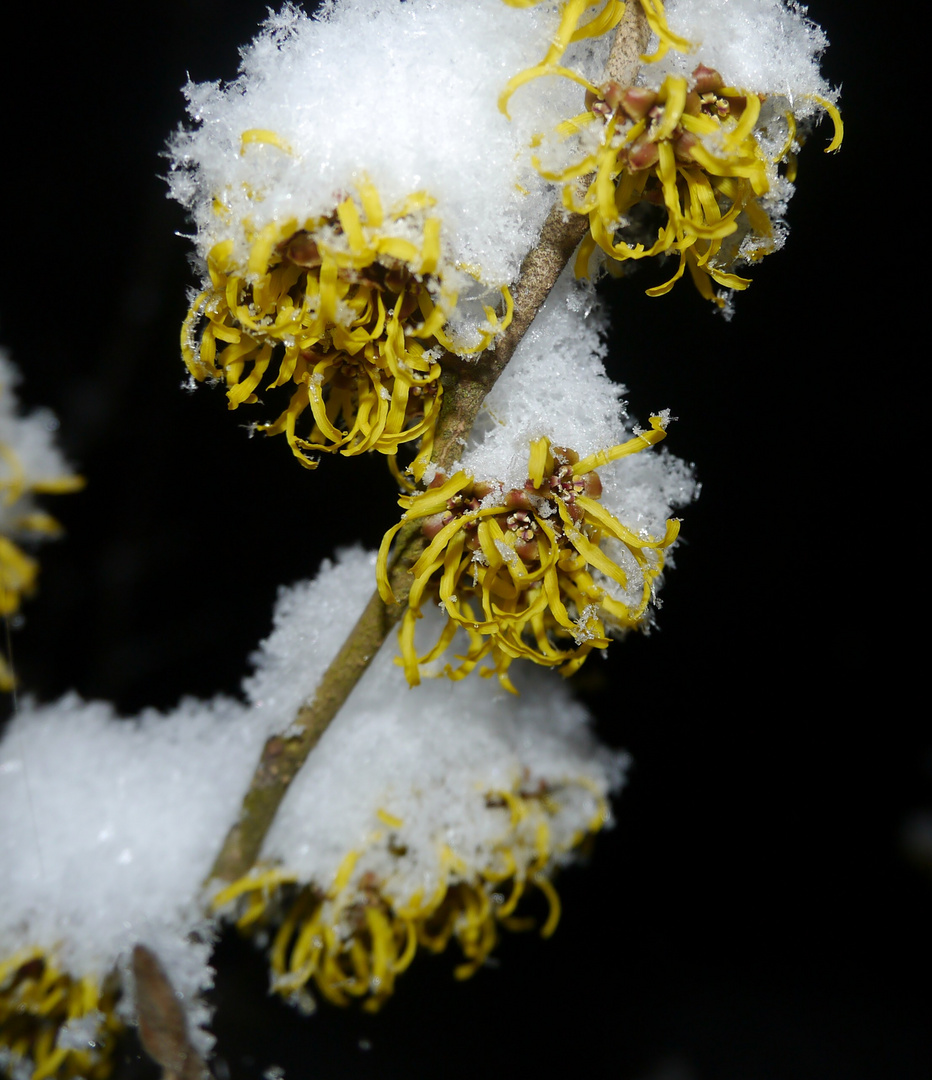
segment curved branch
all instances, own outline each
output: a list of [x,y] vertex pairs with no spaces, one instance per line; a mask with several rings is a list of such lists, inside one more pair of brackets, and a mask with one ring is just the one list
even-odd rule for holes
[[[326,671],[312,699],[301,707],[287,736],[274,735],[266,743],[236,821],[228,833],[208,879],[231,882],[247,873],[257,860],[265,837],[290,784],[405,610],[412,580],[410,570],[426,543],[416,523],[403,528],[397,537],[389,577],[396,603],[387,606],[375,592],[346,641]],[[460,362],[448,356],[442,378],[444,396],[431,460],[446,473],[457,461],[484,399],[506,366],[589,226],[586,216],[568,213],[557,202],[546,219],[537,245],[526,256],[513,292],[514,310],[511,324],[497,337],[495,346],[475,362]],[[640,4],[630,1],[616,31],[608,70],[635,71],[647,39],[646,24]]]

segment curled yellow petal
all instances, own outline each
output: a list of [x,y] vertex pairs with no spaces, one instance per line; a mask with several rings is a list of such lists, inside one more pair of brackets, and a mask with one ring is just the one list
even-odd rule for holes
[[844,124],[839,110],[835,104],[823,96],[815,94],[807,94],[807,98],[816,102],[826,111],[833,123],[834,128],[833,137],[829,144],[825,149],[826,153],[836,152],[840,147],[844,136]]
[[249,129],[241,133],[241,154],[245,154],[247,146],[256,144],[272,146],[290,155],[294,153],[286,141],[274,131],[266,129]]

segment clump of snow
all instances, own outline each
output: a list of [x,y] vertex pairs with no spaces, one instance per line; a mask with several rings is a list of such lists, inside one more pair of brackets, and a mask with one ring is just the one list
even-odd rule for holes
[[325,560],[315,578],[281,590],[275,607],[273,631],[252,657],[256,669],[242,684],[256,716],[266,734],[286,731],[293,721],[299,707],[309,697],[351,630],[375,588],[375,555],[357,547],[340,552],[335,560]]
[[[446,264],[462,264],[492,286],[512,281],[551,204],[552,194],[530,166],[527,150],[534,131],[551,125],[575,109],[573,88],[556,79],[543,97],[513,110],[511,122],[498,110],[497,95],[511,76],[539,60],[557,23],[554,10],[518,11],[497,0],[407,0],[347,0],[310,18],[290,4],[269,17],[257,39],[242,51],[241,75],[229,85],[190,83],[185,90],[194,127],[179,131],[171,142],[170,193],[192,211],[202,258],[219,241],[232,239],[235,255],[243,265],[248,247],[244,229],[330,214],[364,176],[376,186],[386,210],[421,190],[436,200]],[[272,131],[283,146],[260,141],[243,144],[244,131]]]
[[642,67],[642,77],[650,86],[659,86],[667,73],[689,75],[700,62],[719,71],[729,85],[760,93],[781,95],[789,99],[797,115],[811,115],[819,108],[806,97],[813,94],[829,98],[835,97],[819,70],[820,58],[828,43],[823,30],[806,16],[806,8],[783,0],[666,0],[665,9],[669,29],[693,43],[693,51],[687,54],[671,49],[659,62]]
[[566,269],[484,403],[461,460],[461,467],[478,477],[499,479],[508,487],[521,486],[527,478],[527,462],[530,442],[545,435],[555,444],[574,448],[582,457],[623,440],[625,431],[624,388],[610,381],[603,364],[607,320],[598,308],[594,291],[588,283],[575,283],[570,269]]
[[[411,691],[397,662],[393,635],[362,679],[289,790],[263,848],[263,859],[281,863],[325,889],[349,851],[364,851],[353,879],[371,871],[388,884],[388,894],[404,902],[440,873],[440,844],[448,844],[472,866],[493,859],[494,844],[505,830],[508,814],[485,809],[486,793],[540,785],[566,790],[566,811],[550,824],[555,849],[569,848],[571,837],[593,817],[597,792],[604,796],[619,784],[624,758],[601,747],[589,730],[586,710],[572,699],[564,681],[554,673],[537,671],[525,678],[513,667],[520,697],[504,692],[495,681],[475,677],[458,682],[432,678]],[[257,671],[244,685],[253,707],[264,716],[263,725],[288,725],[298,704],[311,696],[321,673],[370,594],[375,556],[356,549],[343,552],[336,563],[325,563],[317,579],[282,591],[276,609],[274,631],[256,654]],[[403,861],[391,853],[380,810],[402,821],[391,844],[408,849]],[[581,776],[589,787],[573,787]]]
[[[4,869],[4,902],[0,910],[0,957],[9,957],[22,948],[39,947],[54,958],[59,969],[101,980],[119,961],[127,964],[133,945],[142,941],[158,954],[176,990],[190,995],[211,984],[210,938],[198,897],[222,838],[234,818],[265,736],[242,705],[222,697],[209,702],[186,699],[167,716],[148,711],[132,721],[118,718],[107,703],[85,703],[73,694],[50,706],[23,702],[0,744],[0,864]],[[189,941],[191,931],[199,933],[201,942]],[[203,1009],[195,1022],[209,1018]]]
[[[586,709],[572,699],[564,681],[553,672],[514,673],[520,697],[504,692],[496,681],[472,677],[456,683],[446,678],[428,679],[413,691],[407,687],[393,639],[386,644],[324,736],[286,796],[263,848],[263,858],[283,865],[326,890],[349,851],[361,853],[352,880],[374,873],[384,894],[402,906],[418,893],[429,897],[446,872],[450,853],[473,873],[496,862],[503,845],[517,853],[524,868],[538,855],[534,829],[526,836],[512,826],[507,807],[487,805],[487,796],[503,791],[552,791],[559,809],[547,823],[555,862],[565,861],[576,837],[594,818],[600,800],[619,785],[626,757],[603,748],[591,733]],[[301,616],[280,609],[275,634],[277,654],[302,647]],[[388,829],[383,814],[401,822]]]
[[316,582],[305,583],[282,595],[276,619],[291,627],[286,644],[278,631],[260,651],[264,667],[245,683],[251,693],[249,706],[221,696],[209,701],[185,699],[167,715],[150,710],[133,719],[118,718],[110,705],[69,696],[50,706],[24,700],[0,743],[0,861],[4,877],[0,924],[0,961],[26,948],[42,948],[60,970],[101,980],[116,966],[123,973],[120,1013],[132,1020],[134,1007],[130,969],[133,945],[143,943],[157,955],[176,991],[184,997],[196,1046],[208,1053],[212,1039],[203,1028],[211,1016],[199,993],[213,984],[209,962],[214,930],[205,913],[202,888],[225,835],[235,819],[267,735],[289,726],[299,705],[313,689],[373,590],[373,558],[356,550],[338,564],[325,563]]

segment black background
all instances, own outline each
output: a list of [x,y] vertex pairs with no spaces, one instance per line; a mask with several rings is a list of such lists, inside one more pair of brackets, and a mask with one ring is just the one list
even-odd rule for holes
[[[618,827],[598,843],[590,866],[559,880],[565,915],[552,941],[516,936],[501,943],[494,968],[455,984],[450,957],[419,959],[380,1016],[324,1008],[310,1021],[265,998],[264,962],[231,937],[219,949],[218,1052],[234,1080],[280,1063],[290,1078],[558,1075],[561,1052],[577,1075],[604,1074],[628,1080],[918,1080],[932,1074],[929,977],[932,877],[904,853],[903,828],[912,813],[932,809],[932,734],[919,723],[918,482],[917,388],[911,384],[913,311],[906,302],[922,179],[907,167],[909,139],[897,126],[910,93],[882,81],[876,61],[886,33],[848,4],[826,0],[809,7],[833,40],[825,71],[842,88],[847,137],[839,156],[823,156],[824,130],[803,151],[788,248],[760,266],[727,325],[683,282],[666,299],[647,299],[638,278],[613,285],[612,373],[629,386],[635,414],[669,406],[678,418],[666,445],[697,465],[703,495],[684,515],[683,536],[655,635],[616,646],[579,677],[607,740],[632,752],[636,764],[617,808]],[[165,135],[183,119],[182,82],[231,77],[265,5],[204,0],[140,9],[104,5],[41,18],[23,10],[5,27],[4,208],[0,338],[24,373],[23,400],[55,408],[68,454],[89,480],[85,493],[54,501],[68,538],[43,550],[41,586],[13,640],[21,683],[45,701],[70,690],[113,700],[126,712],[236,689],[253,646],[268,632],[276,586],[307,576],[338,545],[358,538],[372,547],[395,516],[393,488],[380,461],[326,460],[314,475],[294,465],[282,440],[249,440],[218,391],[183,392],[177,335],[193,276],[182,211],[164,197]],[[148,1075],[131,1050],[121,1076]],[[378,72],[364,91],[378,108]]]

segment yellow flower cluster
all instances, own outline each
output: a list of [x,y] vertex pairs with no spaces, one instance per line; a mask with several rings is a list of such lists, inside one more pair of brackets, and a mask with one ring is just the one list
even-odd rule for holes
[[[290,386],[290,401],[275,421],[257,427],[268,435],[284,432],[296,458],[309,469],[317,466],[316,453],[331,452],[353,455],[375,450],[394,457],[400,444],[422,439],[415,476],[429,459],[434,425],[440,409],[440,354],[455,347],[443,329],[458,297],[445,282],[441,266],[440,219],[430,213],[434,201],[423,192],[410,195],[403,204],[386,214],[376,188],[364,179],[357,184],[357,197],[346,197],[329,217],[271,223],[258,231],[246,227],[250,248],[246,267],[236,264],[232,238],[214,245],[207,259],[211,287],[196,296],[182,330],[182,353],[194,379],[224,379],[230,410],[258,400],[257,390]],[[504,291],[509,310],[502,325],[491,308],[485,308],[488,324],[470,351],[481,351],[510,318],[510,296]],[[274,140],[272,133],[246,132],[243,141]],[[297,422],[310,410],[306,435],[298,435]]]
[[[81,477],[70,475],[38,480],[28,479],[19,456],[10,446],[0,443],[0,505],[3,509],[4,527],[15,535],[54,536],[62,531],[58,522],[48,514],[29,508],[18,514],[16,505],[33,494],[59,494],[80,490],[85,483]],[[34,589],[38,574],[38,562],[28,555],[9,537],[0,533],[0,617],[9,617],[18,611],[23,598],[31,594]],[[0,692],[13,689],[15,680],[7,662],[0,655]]]
[[[86,1080],[102,1080],[111,1074],[116,1038],[123,1026],[115,1015],[116,993],[112,988],[101,989],[92,978],[75,979],[57,969],[51,958],[38,948],[24,951],[0,963],[0,1049],[10,1056],[10,1062],[27,1061],[33,1065],[32,1080],[61,1079],[82,1077]],[[69,1039],[67,1029],[70,1023],[82,1033]]]
[[[581,27],[576,26],[587,4],[570,0],[563,5],[560,32],[543,62],[512,77],[499,100],[503,112],[516,88],[544,74],[568,77],[586,88],[585,111],[560,125],[557,132],[562,138],[597,133],[597,146],[565,169],[549,170],[536,161],[542,177],[562,185],[562,200],[568,210],[589,216],[590,232],[576,255],[576,277],[588,276],[591,256],[597,247],[614,261],[623,262],[669,254],[678,257],[676,270],[667,281],[646,291],[651,297],[666,294],[688,269],[701,295],[723,307],[725,301],[714,292],[713,284],[743,291],[751,281],[730,271],[736,260],[756,261],[775,249],[773,225],[760,199],[769,193],[774,168],[786,163],[789,180],[795,175],[796,122],[789,102],[762,111],[765,95],[728,86],[717,71],[699,64],[688,78],[668,74],[657,91],[643,86],[622,86],[611,80],[599,87],[557,62],[572,40],[605,32],[618,22],[625,6],[608,0],[600,15]],[[637,0],[660,44],[656,53],[641,58],[646,64],[661,58],[671,47],[686,52],[691,43],[669,32],[660,0]],[[809,94],[829,115],[835,130],[827,151],[839,149],[844,128],[837,107],[825,98]],[[782,149],[770,156],[762,148],[761,137],[767,124],[780,124],[784,134]]]
[[[577,276],[586,276],[590,256],[596,245],[612,259],[623,261],[670,253],[678,256],[678,268],[666,282],[646,291],[651,297],[666,294],[687,269],[702,296],[723,305],[714,292],[712,282],[737,291],[745,289],[751,281],[726,270],[737,257],[755,262],[774,249],[773,224],[759,200],[770,191],[770,166],[755,131],[764,97],[726,86],[719,72],[699,65],[690,78],[668,75],[658,91],[609,83],[588,95],[589,112],[578,122],[606,125],[599,149],[567,172],[550,178],[564,182],[590,172],[596,173],[581,203],[575,204],[572,183],[564,183],[564,199],[575,211],[590,215],[590,235],[581,246],[576,263]],[[627,223],[637,208],[657,207],[665,219],[653,244],[631,240]],[[796,132],[791,112],[786,114],[787,137],[775,163],[788,160]],[[841,139],[841,121],[833,104],[824,102],[836,122],[836,134],[829,149],[836,149]]]
[[[514,659],[522,658],[572,674],[593,650],[609,646],[608,631],[631,629],[641,621],[651,597],[653,581],[663,568],[663,552],[677,537],[680,522],[669,520],[662,538],[634,534],[599,503],[602,487],[596,468],[656,444],[665,436],[663,417],[653,416],[650,430],[614,447],[580,460],[574,451],[551,446],[546,437],[531,444],[526,485],[506,492],[500,483],[479,482],[462,470],[449,479],[438,477],[427,491],[398,500],[407,513],[384,537],[377,565],[378,588],[386,604],[395,601],[388,579],[388,555],[393,538],[406,522],[420,520],[428,545],[412,568],[413,582],[399,634],[405,675],[412,686],[420,682],[421,666],[439,658],[462,629],[469,642],[457,668],[447,665],[444,672],[453,680],[464,678],[488,655],[503,686],[516,693],[506,672]],[[439,600],[448,620],[435,646],[426,655],[418,656],[414,631],[424,605]],[[637,580],[637,601],[630,605],[627,595]]]
[[[498,929],[527,930],[537,925],[533,917],[515,915],[518,905],[536,890],[547,902],[547,914],[540,926],[541,935],[548,938],[556,929],[560,914],[560,900],[551,880],[555,857],[580,845],[604,827],[609,814],[605,799],[585,777],[571,782],[593,794],[596,809],[585,829],[576,833],[568,844],[557,844],[548,823],[559,810],[560,789],[539,785],[528,791],[519,786],[485,793],[485,808],[508,816],[499,841],[489,851],[486,865],[470,866],[446,844],[441,850],[437,888],[428,897],[419,892],[403,900],[392,895],[391,881],[370,872],[353,874],[363,851],[348,854],[326,892],[311,886],[296,888],[297,876],[283,869],[257,869],[227,887],[214,898],[215,910],[237,901],[240,912],[236,926],[248,933],[285,913],[271,945],[272,989],[299,1007],[314,1008],[306,988],[312,981],[323,998],[342,1007],[358,999],[367,1011],[377,1011],[393,993],[396,977],[407,969],[420,947],[440,954],[454,938],[465,958],[454,970],[455,978],[466,979],[482,966],[497,943]],[[381,809],[377,817],[392,831],[374,833],[371,843],[384,842],[390,855],[400,863],[406,856],[401,820]]]

